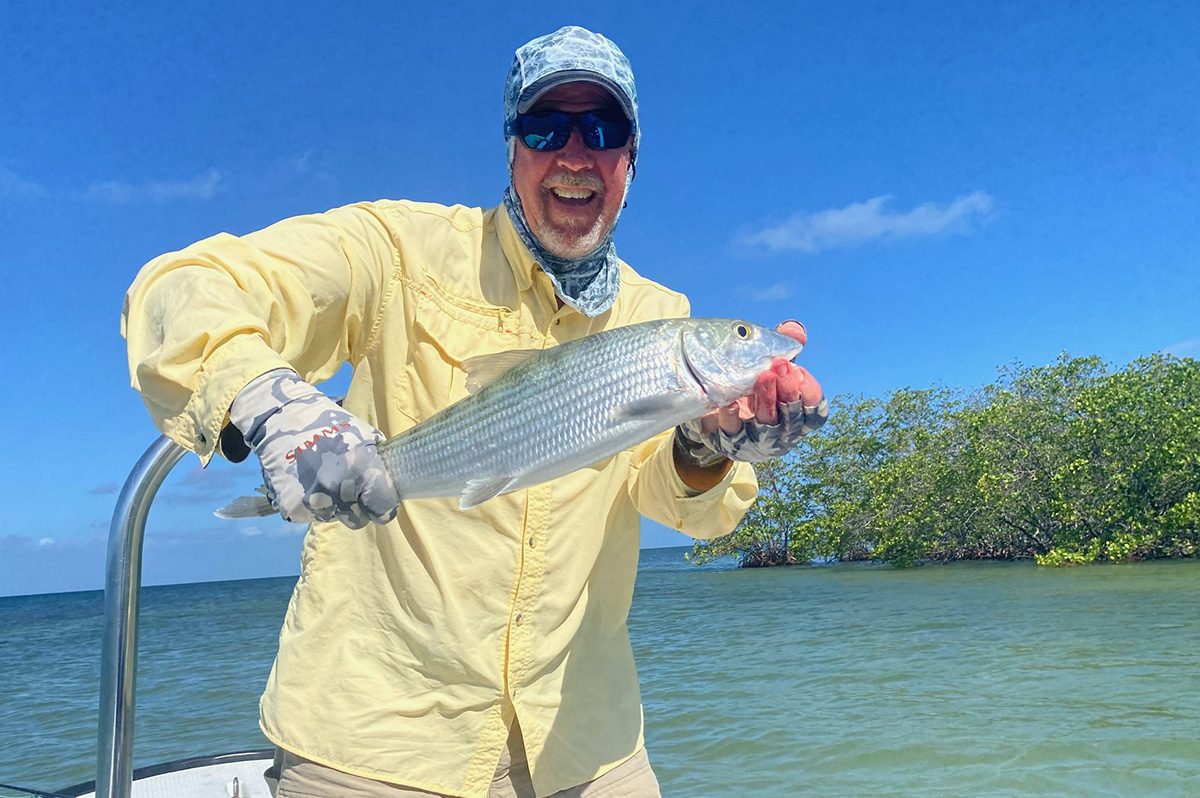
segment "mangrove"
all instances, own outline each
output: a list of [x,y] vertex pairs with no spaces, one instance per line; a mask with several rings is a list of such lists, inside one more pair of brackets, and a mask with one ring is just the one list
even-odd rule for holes
[[784,459],[757,465],[760,499],[730,536],[695,543],[689,559],[697,565],[733,555],[746,567],[872,560],[905,566],[934,561],[1032,559],[1045,566],[1195,556],[1200,548],[1200,361],[1155,353],[1113,371],[1098,357],[1063,356],[1045,367],[1006,366],[994,383],[973,391],[942,387],[897,390],[883,397],[839,396],[832,403],[829,423]]

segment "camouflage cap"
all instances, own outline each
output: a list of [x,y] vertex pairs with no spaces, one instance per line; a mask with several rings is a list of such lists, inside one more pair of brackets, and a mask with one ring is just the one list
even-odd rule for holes
[[537,38],[518,48],[507,77],[505,92],[505,137],[515,136],[515,119],[518,113],[525,113],[547,92],[560,85],[571,82],[589,82],[603,87],[615,98],[632,124],[632,152],[635,156],[640,136],[636,89],[630,63],[620,49],[606,37],[578,26],[566,26],[552,33]]

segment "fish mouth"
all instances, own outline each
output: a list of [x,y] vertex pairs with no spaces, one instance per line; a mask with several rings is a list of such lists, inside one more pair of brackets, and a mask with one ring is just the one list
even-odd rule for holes
[[689,360],[686,349],[686,332],[681,330],[679,336],[680,352],[682,361],[688,373],[697,386],[706,397],[708,394],[700,376]]

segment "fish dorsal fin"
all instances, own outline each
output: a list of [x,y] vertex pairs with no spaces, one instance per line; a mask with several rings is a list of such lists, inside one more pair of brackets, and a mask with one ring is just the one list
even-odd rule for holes
[[461,495],[459,505],[461,510],[469,510],[503,493],[516,481],[515,477],[504,475],[499,477],[467,480]]
[[638,399],[616,407],[609,411],[609,419],[614,422],[634,421],[657,417],[669,419],[675,416],[689,400],[687,393],[682,391],[672,391],[671,393]]
[[467,374],[466,387],[467,391],[473,394],[483,387],[493,382],[510,369],[526,361],[535,355],[539,354],[542,350],[524,349],[476,356],[463,360],[461,366]]

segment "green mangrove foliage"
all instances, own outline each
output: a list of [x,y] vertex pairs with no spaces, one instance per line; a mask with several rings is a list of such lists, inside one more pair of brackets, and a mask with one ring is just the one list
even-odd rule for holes
[[882,398],[838,397],[826,427],[785,459],[758,467],[762,497],[732,535],[695,545],[690,560],[701,563],[733,554],[747,566],[830,561],[875,560],[906,566],[929,560],[1034,558],[1038,563],[1056,565],[1197,555],[1200,545],[1200,361],[1155,354],[1111,373],[1099,358],[1062,356],[1049,367],[1004,367],[995,383],[970,394],[950,388],[902,389]]

